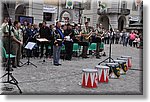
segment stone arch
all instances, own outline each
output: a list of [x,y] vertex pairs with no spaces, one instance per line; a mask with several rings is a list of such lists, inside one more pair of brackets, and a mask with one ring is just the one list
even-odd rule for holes
[[16,4],[15,11],[15,19],[18,20],[18,17],[21,16],[25,16],[26,14],[26,6],[23,4],[18,4],[17,6]]
[[68,10],[63,10],[60,15],[60,21],[64,20],[63,19],[63,14],[68,13],[70,17],[69,22],[72,22],[73,20],[73,16],[71,10],[70,11]]
[[103,25],[104,29],[109,30],[109,17],[105,15],[104,16],[100,16],[98,20],[99,25],[101,23]]
[[125,16],[120,16],[118,20],[118,30],[121,31],[126,27],[126,20]]
[[3,4],[2,7],[3,7],[2,14],[3,15],[2,18],[3,20],[5,17],[9,17],[8,5],[10,4],[6,3],[8,4],[5,3],[1,3]]

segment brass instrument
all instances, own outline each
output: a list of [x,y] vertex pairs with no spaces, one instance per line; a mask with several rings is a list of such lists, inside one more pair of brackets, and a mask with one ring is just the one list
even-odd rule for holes
[[80,42],[81,42],[80,37],[81,39],[81,35],[75,35],[75,39],[79,41]]
[[85,37],[86,40],[88,40],[93,34],[92,30],[88,35],[88,36]]

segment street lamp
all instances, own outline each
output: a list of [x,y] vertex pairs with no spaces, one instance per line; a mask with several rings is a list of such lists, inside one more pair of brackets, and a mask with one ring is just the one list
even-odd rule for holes
[[81,28],[81,20],[82,12],[84,9],[83,4],[82,6],[81,2],[79,2],[78,6],[74,6],[74,8],[78,10],[79,12],[78,24],[80,24],[80,30]]

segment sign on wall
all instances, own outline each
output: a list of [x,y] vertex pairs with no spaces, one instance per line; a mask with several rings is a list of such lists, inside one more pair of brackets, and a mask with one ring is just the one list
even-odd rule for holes
[[43,12],[53,13],[57,13],[57,7],[45,6],[43,6]]

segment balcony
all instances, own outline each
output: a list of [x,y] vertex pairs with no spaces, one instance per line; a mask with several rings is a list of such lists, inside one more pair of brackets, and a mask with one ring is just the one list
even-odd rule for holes
[[104,9],[98,9],[97,12],[98,15],[109,15],[113,14],[124,15],[129,15],[130,14],[130,10],[129,9],[117,8],[108,8]]

